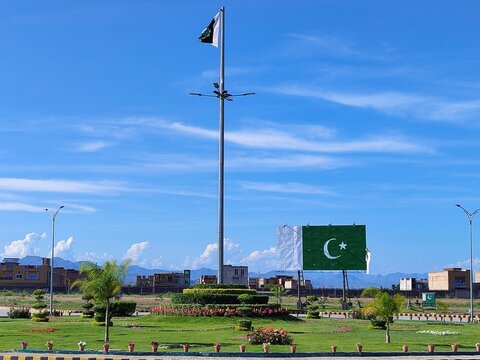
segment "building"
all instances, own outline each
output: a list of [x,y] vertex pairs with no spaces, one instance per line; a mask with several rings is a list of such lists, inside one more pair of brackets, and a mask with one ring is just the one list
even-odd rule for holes
[[428,281],[427,279],[405,278],[401,278],[400,283],[399,290],[402,291],[424,291],[428,290]]
[[[253,289],[262,290],[268,290],[269,287],[278,285],[282,286],[286,290],[297,290],[298,286],[298,279],[293,276],[287,275],[275,275],[277,276],[266,278],[258,278],[252,279],[249,283],[249,287]],[[313,290],[311,280],[306,279],[301,283],[300,290]]]
[[460,268],[446,268],[441,271],[428,273],[428,287],[430,291],[440,290],[449,291],[465,290],[470,289],[470,270],[463,270]]
[[[42,258],[42,265],[21,265],[18,258],[4,258],[0,265],[0,287],[7,289],[26,289],[49,288],[51,271],[50,262],[50,258]],[[73,282],[81,277],[78,270],[66,269],[62,267],[54,267],[53,272],[53,288],[57,291],[67,291]]]
[[224,284],[231,284],[242,285],[248,287],[249,282],[248,281],[248,266],[241,266],[227,265],[223,265],[223,270]]
[[[224,278],[223,284],[231,284],[242,285],[248,287],[249,285],[248,270],[248,266],[223,265],[223,274]],[[217,283],[217,275],[201,275],[200,282],[202,284],[213,284]]]
[[190,270],[185,270],[182,272],[166,272],[154,273],[153,275],[143,276],[137,276],[136,281],[136,286],[142,289],[146,288],[151,290],[151,292],[156,292],[168,290],[179,290],[190,287],[191,280],[190,277]]

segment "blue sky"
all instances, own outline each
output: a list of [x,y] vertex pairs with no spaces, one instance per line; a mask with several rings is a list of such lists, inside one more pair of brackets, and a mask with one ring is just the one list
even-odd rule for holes
[[[49,255],[51,247],[51,219],[44,209],[65,205],[56,220],[57,255],[72,260],[132,259],[134,264],[165,269],[216,267],[218,123],[218,100],[188,96],[188,92],[209,92],[218,78],[219,50],[196,39],[222,5],[226,6],[226,88],[233,93],[253,91],[258,94],[226,104],[225,263],[249,265],[254,272],[275,269],[275,225],[366,224],[368,246],[372,252],[371,273],[425,272],[449,266],[469,266],[468,225],[466,217],[454,204],[459,203],[473,211],[480,206],[480,130],[479,3],[474,1],[374,2],[332,1],[241,1],[176,1],[29,1],[0,3],[0,247],[1,256]],[[480,229],[480,218],[474,221],[474,258],[477,266],[480,256],[476,228]]]

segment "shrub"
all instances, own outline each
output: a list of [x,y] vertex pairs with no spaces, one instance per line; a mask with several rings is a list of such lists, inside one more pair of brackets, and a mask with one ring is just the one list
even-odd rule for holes
[[198,288],[194,288],[192,289],[185,289],[184,288],[183,293],[188,294],[198,294],[196,293],[203,294],[237,294],[235,295],[248,294],[253,295],[257,294],[257,291],[253,289],[225,288],[227,289],[221,288],[204,288],[206,289]]
[[247,306],[241,306],[236,308],[237,313],[241,316],[243,316],[245,317],[250,315],[252,311],[252,308]]
[[8,317],[13,319],[20,318],[27,318],[27,319],[31,317],[30,308],[24,307],[11,307],[8,312],[7,315]]
[[242,294],[237,297],[240,302],[240,303],[245,304],[252,304],[254,300],[254,296],[253,296],[249,294]]
[[307,318],[312,319],[316,319],[320,318],[320,314],[318,310],[309,309],[308,311],[307,309]]
[[[195,306],[177,308],[179,305],[171,305],[169,306],[158,306],[151,309],[152,314],[164,315],[183,316],[222,316],[226,317],[231,316],[244,316],[237,309],[243,306],[231,307],[203,307]],[[288,309],[270,306],[255,306],[247,307],[251,310],[249,316],[257,317],[271,317],[287,315],[289,313]]]
[[[131,301],[118,301],[110,303],[109,315],[111,319],[111,317],[123,317],[132,316],[136,309],[136,303]],[[106,305],[102,304],[96,304],[93,308],[95,315],[95,319],[97,319],[97,315],[103,316],[103,322],[105,318]]]
[[[234,294],[216,294],[194,293],[172,293],[170,295],[172,303],[177,304],[200,304],[204,305],[209,304],[239,304],[238,295]],[[268,296],[260,295],[252,295],[252,303],[257,304],[268,304]]]
[[243,285],[229,284],[197,284],[193,286],[193,288],[198,289],[247,289],[247,286]]
[[371,319],[370,322],[370,328],[375,329],[380,329],[385,330],[386,328],[386,321],[382,320],[375,319]]
[[238,320],[237,323],[236,329],[239,330],[243,330],[250,331],[252,328],[252,321],[250,320]]
[[287,331],[282,329],[273,329],[272,327],[266,328],[258,327],[260,328],[256,328],[247,335],[247,338],[251,344],[258,344],[269,343],[273,345],[275,344],[282,345],[293,344],[293,337],[289,336]]

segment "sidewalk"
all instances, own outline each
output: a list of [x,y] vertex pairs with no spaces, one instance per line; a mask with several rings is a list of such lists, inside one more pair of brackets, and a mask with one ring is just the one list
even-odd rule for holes
[[237,353],[187,353],[158,353],[156,356],[149,353],[133,355],[129,353],[104,354],[102,353],[87,353],[81,354],[79,353],[71,354],[66,353],[28,352],[23,352],[0,353],[0,360],[128,360],[191,360],[195,359],[210,360],[251,360],[268,359],[275,360],[294,359],[325,360],[325,358],[333,358],[342,360],[363,359],[389,359],[393,360],[420,359],[424,360],[433,359],[480,359],[480,354],[472,352],[459,352],[455,353],[449,352],[440,352],[431,354],[426,352],[400,353],[354,353],[298,353],[294,354],[286,353],[247,353],[243,354]]

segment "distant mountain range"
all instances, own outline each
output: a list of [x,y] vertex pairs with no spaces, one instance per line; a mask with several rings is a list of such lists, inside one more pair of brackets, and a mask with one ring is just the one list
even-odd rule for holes
[[[362,273],[352,272],[348,274],[349,289],[360,289],[372,286],[377,287],[389,288],[393,285],[399,284],[401,278],[408,278],[427,279],[427,273],[400,273],[400,272],[382,275],[369,275]],[[311,280],[314,288],[342,288],[342,274],[339,272],[305,272],[305,278]],[[148,269],[135,265],[130,265],[126,279],[127,284],[135,284],[137,276],[153,275],[154,273],[165,272],[170,272],[169,270],[161,269]],[[62,267],[66,269],[79,269],[82,262],[74,262],[57,257],[54,258],[54,267]],[[191,270],[191,279],[193,283],[199,282],[201,275],[215,275],[218,271],[207,268],[199,268],[201,269]],[[271,271],[264,273],[249,272],[249,277],[272,277],[278,274],[285,275],[297,276],[297,272],[286,272]],[[27,256],[19,260],[21,265],[42,265],[42,258],[37,256]]]

